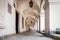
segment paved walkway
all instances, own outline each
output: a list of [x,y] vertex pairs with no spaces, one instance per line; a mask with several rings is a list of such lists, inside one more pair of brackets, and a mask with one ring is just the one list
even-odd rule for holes
[[39,33],[35,32],[26,32],[24,33],[19,34],[12,36],[11,36],[5,39],[6,40],[53,40],[53,39],[46,37]]
[[50,34],[54,36],[60,37],[60,34]]

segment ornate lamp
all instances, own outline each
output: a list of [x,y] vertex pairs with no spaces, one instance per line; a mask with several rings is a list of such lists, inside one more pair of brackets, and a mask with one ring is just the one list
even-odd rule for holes
[[33,7],[33,2],[34,1],[30,0],[29,5],[31,7]]

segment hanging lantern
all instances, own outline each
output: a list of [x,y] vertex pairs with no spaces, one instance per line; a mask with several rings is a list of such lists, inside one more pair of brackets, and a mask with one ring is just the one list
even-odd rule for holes
[[29,5],[31,7],[33,7],[33,2],[34,1],[30,0]]

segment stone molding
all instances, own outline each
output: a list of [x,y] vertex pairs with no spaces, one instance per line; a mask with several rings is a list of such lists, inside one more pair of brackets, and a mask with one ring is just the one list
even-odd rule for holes
[[48,3],[49,1],[49,5],[60,5],[60,1],[58,0],[49,0]]

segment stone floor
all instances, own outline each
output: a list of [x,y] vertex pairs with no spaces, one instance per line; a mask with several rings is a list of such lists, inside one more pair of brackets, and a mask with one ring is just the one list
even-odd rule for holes
[[46,37],[39,33],[35,32],[26,32],[19,34],[8,37],[5,39],[3,40],[54,40],[48,37]]

